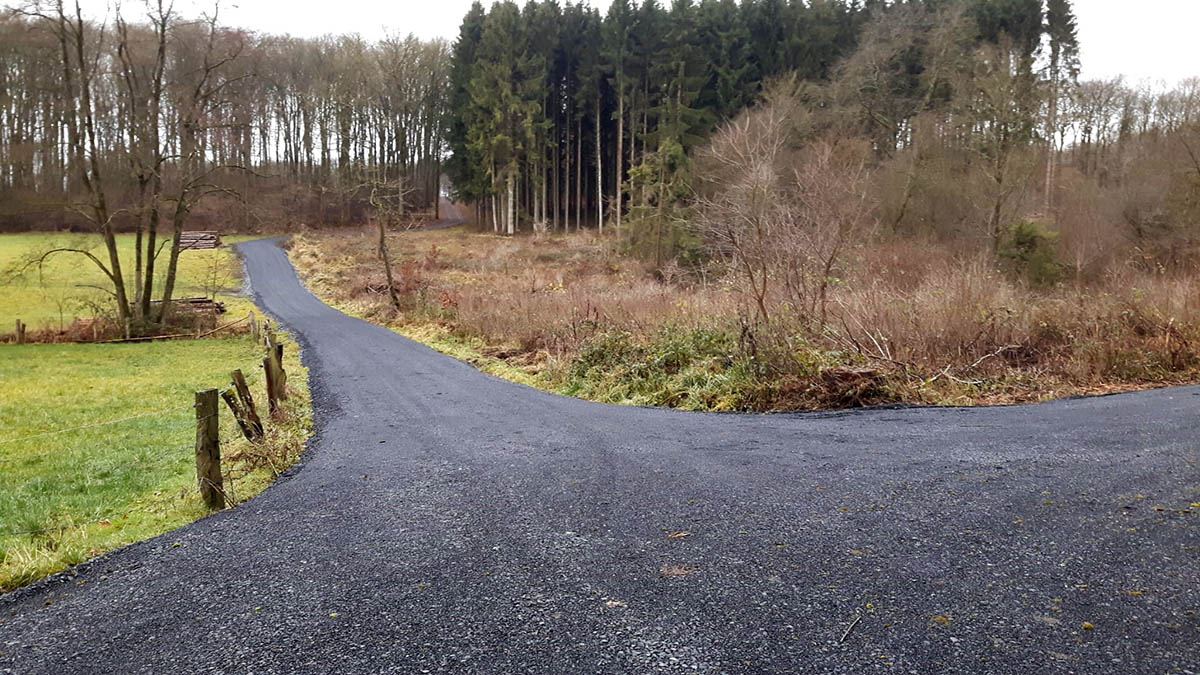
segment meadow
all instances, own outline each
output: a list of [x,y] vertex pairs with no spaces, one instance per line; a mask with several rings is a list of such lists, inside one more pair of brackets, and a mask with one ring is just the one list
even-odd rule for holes
[[[97,266],[79,254],[65,253],[55,254],[38,266],[28,266],[24,263],[33,256],[55,247],[67,245],[89,250],[104,259],[102,241],[97,235],[65,233],[0,234],[0,334],[10,331],[16,319],[24,321],[30,331],[66,329],[76,317],[93,316],[96,306],[104,307],[109,295],[102,288],[110,283]],[[227,246],[251,237],[223,236],[226,249],[186,251],[181,254],[175,296],[214,296],[226,304],[229,316],[244,316],[252,305],[236,294],[241,267]],[[134,255],[134,235],[118,235],[123,265],[130,265]],[[155,298],[160,295],[165,276],[166,249],[159,257],[160,263]],[[126,284],[132,288],[132,278]]]
[[[260,405],[265,408],[264,384],[260,373],[263,350],[243,331],[203,339],[114,344],[0,344],[0,379],[7,394],[0,399],[0,592],[7,591],[117,547],[159,534],[205,515],[196,485],[193,443],[195,436],[194,391],[228,385],[231,369],[242,368]],[[255,446],[241,438],[227,409],[221,408],[222,452],[228,498],[235,504],[258,493],[299,456],[312,423],[306,379],[295,344],[283,337],[291,398],[268,428],[269,437]],[[238,283],[239,265],[229,249],[184,253],[183,288],[204,288],[203,272],[219,265],[234,276],[217,295],[245,316],[252,303],[229,294]],[[76,260],[74,268],[59,261],[52,267],[51,288],[71,289],[92,272]],[[0,311],[8,313],[37,297],[37,286],[0,286]],[[0,249],[9,255],[45,243],[47,235],[0,236]],[[24,311],[22,317],[33,327],[34,315]]]

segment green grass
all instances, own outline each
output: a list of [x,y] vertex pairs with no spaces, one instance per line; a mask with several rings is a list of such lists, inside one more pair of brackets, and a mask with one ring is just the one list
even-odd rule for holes
[[[195,487],[193,393],[200,388],[227,386],[231,369],[242,368],[261,407],[265,408],[264,385],[259,373],[263,350],[243,334],[204,339],[123,344],[64,344],[0,345],[0,380],[6,387],[0,402],[0,592],[11,589],[111,549],[170,530],[206,514]],[[277,419],[267,422],[268,440],[255,446],[241,439],[227,409],[221,404],[221,439],[227,492],[234,503],[257,493],[298,456],[312,424],[306,377],[294,343],[287,343],[285,362],[292,396]],[[84,258],[68,254],[52,258],[47,266],[0,285],[0,333],[20,317],[33,329],[51,327],[70,322],[75,315],[92,315],[89,302],[104,301],[104,293],[79,286],[104,283],[103,274]],[[240,267],[229,248],[219,250],[185,252],[181,258],[179,295],[201,295],[214,290],[229,310],[221,323],[244,317],[254,306],[246,299],[231,295],[240,285]],[[41,233],[0,235],[0,271],[7,270],[33,251],[85,241],[99,247],[99,237]],[[131,259],[133,237],[119,238]]]
[[[8,333],[17,319],[23,320],[31,331],[45,328],[60,329],[70,324],[76,317],[93,316],[93,304],[109,302],[105,292],[88,286],[110,287],[107,277],[94,263],[79,254],[63,253],[52,255],[41,268],[34,267],[19,275],[13,274],[29,256],[63,245],[87,249],[108,262],[102,241],[98,235],[62,233],[22,233],[18,234],[0,234],[0,333]],[[227,247],[223,249],[188,251],[181,253],[175,297],[206,295],[215,290],[218,299],[226,303],[229,312],[226,316],[244,316],[251,306],[248,302],[231,294],[236,291],[238,272],[236,258]],[[119,235],[118,239],[128,289],[133,287],[134,235]],[[156,298],[160,297],[168,253],[165,249],[158,259]],[[226,245],[253,237],[235,236],[222,238]]]
[[[7,390],[0,402],[0,590],[8,590],[118,546],[152,536],[196,519],[206,513],[195,488],[193,391],[202,388],[227,386],[231,369],[242,367],[259,402],[265,406],[264,385],[254,365],[261,362],[262,350],[244,335],[230,338],[133,344],[61,344],[0,346],[0,378]],[[292,396],[282,420],[268,423],[272,436],[266,446],[277,454],[273,468],[246,455],[252,446],[238,437],[231,417],[222,403],[222,451],[234,498],[241,500],[261,490],[299,451],[311,425],[305,371],[300,367],[294,343],[284,348]],[[97,426],[86,425],[130,417],[135,419]]]

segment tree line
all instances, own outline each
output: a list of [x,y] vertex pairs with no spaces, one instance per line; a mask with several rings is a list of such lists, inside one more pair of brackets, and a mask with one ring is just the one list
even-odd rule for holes
[[[837,78],[840,64],[855,51],[871,18],[894,15],[921,21],[937,34],[934,16],[966,16],[971,44],[1010,42],[1012,59],[1004,64],[1033,80],[1036,56],[1044,41],[1051,47],[1050,77],[1071,78],[1077,51],[1069,2],[1053,0],[1044,9],[1041,0],[927,0],[806,3],[782,0],[674,0],[670,2],[615,0],[603,16],[587,5],[532,0],[522,7],[510,1],[495,2],[487,11],[477,1],[466,16],[453,49],[447,141],[452,155],[447,170],[460,197],[477,205],[479,217],[498,231],[514,232],[522,222],[538,228],[620,225],[631,217],[637,220],[685,192],[680,172],[692,150],[724,122],[761,97],[764,84],[785,76],[825,84]],[[905,123],[947,92],[921,84],[927,38],[894,55],[877,74],[886,89],[864,90],[863,110],[879,124],[870,132],[882,153],[905,143]],[[1031,121],[1031,108],[1022,112]]]
[[[444,116],[450,63],[448,43],[396,36],[372,44],[355,36],[304,39],[256,34],[222,25],[218,5],[198,20],[180,16],[169,2],[154,0],[114,6],[102,22],[85,17],[77,3],[44,0],[26,3],[0,15],[0,229],[84,229],[102,234],[104,252],[76,246],[38,253],[31,265],[51,255],[79,255],[101,268],[110,281],[118,320],[147,326],[164,321],[173,294],[181,232],[211,223],[221,228],[355,222],[375,212],[375,205],[389,203],[400,216],[413,209],[437,209],[443,153]],[[123,230],[135,234],[133,260],[124,259],[115,235]]]
[[[893,257],[884,267],[871,268],[886,251],[917,245],[940,256],[936,264],[960,271],[960,280],[1001,272],[1023,289],[1040,292],[1067,282],[1081,300],[1084,293],[1113,286],[1138,274],[1139,283],[1167,277],[1186,285],[1200,253],[1200,77],[1172,86],[1127,84],[1122,79],[1078,81],[1079,55],[1071,6],[1065,0],[1017,3],[894,3],[871,14],[858,35],[857,45],[819,82],[792,78],[767,84],[759,101],[719,128],[709,142],[698,148],[684,176],[690,182],[686,198],[661,202],[650,217],[635,222],[634,251],[653,257],[656,270],[686,261],[692,255],[736,280],[748,313],[763,325],[778,323],[819,336],[856,334],[867,341],[841,346],[889,359],[886,343],[870,341],[875,327],[854,324],[859,318],[828,306],[835,289],[866,276],[900,294],[929,272],[898,279],[895,270],[905,268],[905,260]],[[1028,12],[1008,16],[1001,8],[1024,7]],[[639,247],[638,224],[651,241]]]
[[643,203],[646,190],[628,185],[631,170],[659,150],[687,154],[719,124],[757,98],[763,81],[789,71],[814,80],[826,77],[833,64],[850,46],[871,7],[882,3],[825,2],[808,4],[781,0],[676,0],[665,6],[653,0],[636,5],[627,0],[614,0],[604,16],[586,4],[530,1],[522,7],[506,0],[485,8],[477,1],[465,17],[453,48],[447,138],[451,157],[446,170],[460,198],[476,205],[478,218],[499,231],[514,233],[522,223],[538,228],[620,227],[632,193]]
[[[1138,239],[1138,249],[1173,256],[1185,249],[1158,235],[1184,232],[1196,199],[1191,174],[1198,104],[1195,80],[1167,92],[1113,81],[1080,82],[1075,22],[1069,0],[883,0],[806,2],[782,0],[614,0],[604,15],[586,4],[536,0],[472,5],[453,44],[395,36],[371,43],[353,35],[307,39],[257,34],[222,25],[217,7],[199,20],[186,19],[160,0],[116,7],[104,21],[88,21],[71,2],[40,0],[0,15],[0,228],[83,227],[102,233],[107,252],[78,251],[110,275],[120,317],[159,322],[151,297],[171,298],[180,232],[212,223],[245,227],[395,222],[415,210],[437,211],[444,174],[458,199],[474,206],[478,225],[509,234],[524,230],[611,229],[658,270],[727,253],[704,207],[733,205],[722,191],[773,152],[774,171],[814,178],[843,172],[867,192],[849,197],[870,209],[853,217],[877,232],[977,241],[997,258],[1011,254],[1012,226],[1034,218],[1040,226],[1026,231],[1040,247],[1053,238],[1078,275],[1101,259],[1097,239]],[[133,231],[138,245],[132,262],[118,259],[116,232]],[[768,183],[777,195],[815,204],[815,193]],[[1102,205],[1104,237],[1095,237],[1098,220],[1079,217],[1080,205]],[[729,134],[739,128],[760,144],[743,147]],[[778,148],[762,148],[761,138],[777,138]]]

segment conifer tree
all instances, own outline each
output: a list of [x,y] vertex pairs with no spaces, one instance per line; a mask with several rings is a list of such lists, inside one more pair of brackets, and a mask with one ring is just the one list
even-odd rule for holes
[[631,88],[631,83],[628,70],[630,57],[630,33],[634,22],[633,12],[628,0],[612,0],[603,28],[604,66],[609,85],[614,92],[617,102],[614,114],[616,125],[615,135],[616,143],[616,151],[614,165],[614,183],[616,187],[613,206],[613,218],[617,231],[620,231],[623,206],[622,185],[624,178],[624,138],[625,104]]
[[706,79],[697,104],[711,113],[714,121],[729,119],[754,99],[757,92],[754,69],[751,60],[751,38],[744,14],[739,10],[736,0],[701,0],[697,15],[697,41],[708,58]]
[[449,104],[451,114],[447,115],[446,140],[451,154],[446,164],[445,169],[459,200],[479,205],[488,194],[484,169],[485,163],[477,148],[470,143],[470,128],[475,122],[475,114],[478,109],[473,105],[471,91],[478,46],[482,36],[485,13],[479,0],[475,0],[462,23],[458,39],[454,44],[451,57]]

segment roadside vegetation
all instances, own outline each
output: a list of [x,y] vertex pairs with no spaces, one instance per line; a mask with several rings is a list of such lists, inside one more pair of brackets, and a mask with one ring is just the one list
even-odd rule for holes
[[752,324],[736,277],[659,279],[640,260],[622,253],[621,241],[587,234],[510,238],[461,230],[395,233],[390,236],[400,308],[391,305],[382,268],[373,252],[374,231],[307,234],[293,239],[290,255],[311,289],[346,312],[382,323],[492,373],[552,391],[600,401],[718,410],[806,409],[895,402],[962,405],[1017,402],[1195,381],[1200,376],[1197,322],[1200,306],[1193,277],[1128,274],[1102,286],[1034,288],[976,257],[944,264],[955,252],[930,244],[883,243],[865,252],[856,274],[839,282],[828,300],[838,316],[857,317],[819,332]]
[[[30,325],[29,338],[42,344],[0,345],[0,378],[7,392],[0,402],[0,593],[123,545],[150,537],[199,518],[207,512],[197,491],[194,452],[195,430],[194,392],[198,389],[227,386],[232,369],[241,368],[265,409],[261,370],[262,346],[251,342],[245,322],[205,338],[113,344],[75,344],[69,324],[76,314],[91,319],[110,310],[103,292],[90,287],[98,270],[69,256],[52,257],[37,276],[9,277],[0,288],[0,317],[10,326],[16,317]],[[284,354],[291,396],[267,428],[267,439],[253,445],[243,439],[227,409],[221,411],[222,462],[228,503],[235,504],[258,493],[299,457],[312,424],[306,376],[295,344],[287,341]],[[229,312],[216,318],[223,325],[244,318],[254,305],[236,294],[240,285],[241,265],[229,249],[184,252],[180,259],[178,289],[224,301]],[[0,267],[10,268],[32,250],[45,250],[66,238],[83,245],[99,243],[82,235],[36,233],[0,236]]]
[[947,404],[1000,403],[1195,382],[1200,365],[1200,81],[1133,85],[1120,80],[1079,81],[1080,55],[1071,3],[955,1],[940,3],[646,3],[613,2],[606,15],[576,16],[552,3],[477,5],[467,14],[452,53],[448,174],[459,197],[475,206],[474,230],[507,235],[404,233],[385,246],[350,235],[313,233],[297,243],[294,256],[318,293],[418,337],[465,351],[489,369],[534,379],[548,389],[600,400],[708,409],[772,410],[908,402]]

